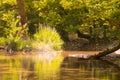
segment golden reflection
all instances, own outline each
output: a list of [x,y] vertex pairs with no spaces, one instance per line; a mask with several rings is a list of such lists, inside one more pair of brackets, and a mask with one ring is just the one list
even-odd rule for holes
[[[45,53],[41,52],[38,54],[31,54],[9,55],[0,55],[0,80],[118,80],[119,78],[119,73],[118,68],[116,65],[112,64],[109,63],[111,62],[107,62],[99,60],[80,60],[68,57],[70,58],[65,60],[61,54],[62,53],[51,52],[47,52]],[[119,63],[118,59],[117,62],[114,59],[114,62]]]
[[42,79],[51,80],[49,79],[54,79],[55,80],[55,78],[59,78],[56,76],[59,76],[60,68],[62,60],[63,62],[63,57],[59,54],[57,52],[57,54],[53,52],[54,53],[46,53],[48,54],[47,56],[45,52],[44,54],[39,54],[37,61],[35,61],[34,68],[34,70],[39,80]]
[[[63,60],[63,56],[62,58],[61,54],[57,53],[51,53],[53,55],[50,55],[50,53],[44,53],[45,54],[29,55],[21,55],[7,56],[5,60],[4,56],[0,56],[0,58],[2,57],[1,61],[2,60],[4,60],[4,65],[1,64],[0,67],[6,67],[7,69],[1,72],[0,73],[1,74],[3,75],[0,76],[0,80],[26,80],[24,79],[28,80],[32,80],[30,79],[32,76],[32,79],[37,80],[45,79],[48,80],[52,78],[59,78],[56,76],[59,76],[60,69],[61,63]],[[43,55],[42,56],[42,57],[39,56]]]

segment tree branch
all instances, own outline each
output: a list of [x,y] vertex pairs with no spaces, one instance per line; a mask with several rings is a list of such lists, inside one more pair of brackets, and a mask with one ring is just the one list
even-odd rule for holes
[[91,56],[90,59],[98,59],[102,57],[112,53],[118,50],[119,48],[120,50],[120,42],[118,45],[110,49],[107,49],[101,52],[99,52],[99,54]]
[[76,31],[78,35],[78,37],[80,37],[85,38],[90,40],[92,38],[90,37],[92,36],[88,35],[82,33],[78,30],[76,30]]

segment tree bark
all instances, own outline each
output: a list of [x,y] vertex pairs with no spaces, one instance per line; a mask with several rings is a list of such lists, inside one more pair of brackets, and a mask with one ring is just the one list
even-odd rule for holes
[[91,57],[88,58],[90,59],[98,59],[102,57],[112,53],[118,50],[119,48],[120,50],[120,42],[118,45],[110,49],[106,49],[105,51],[99,52],[99,54],[91,56]]
[[[20,31],[19,30],[17,34],[20,35],[22,34],[23,36],[21,37],[25,40],[29,39],[28,38],[27,35],[27,31],[26,30],[28,26],[27,23],[27,15],[26,11],[25,4],[24,0],[16,0],[17,2],[18,11],[20,16],[20,20],[22,28]],[[23,25],[27,24],[26,25],[26,26]],[[22,33],[23,32],[25,33]]]
[[16,0],[17,2],[18,11],[21,18],[21,20],[20,20],[22,25],[26,24],[27,22],[27,18],[25,5],[24,0]]

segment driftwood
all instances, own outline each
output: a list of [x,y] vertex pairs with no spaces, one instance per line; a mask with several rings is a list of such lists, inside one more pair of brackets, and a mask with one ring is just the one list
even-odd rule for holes
[[5,50],[7,48],[4,46],[0,46],[0,50]]
[[99,52],[99,54],[94,55],[88,58],[91,59],[98,59],[102,57],[112,53],[118,50],[119,48],[120,50],[120,42],[118,45],[110,49],[107,49],[101,52]]
[[105,57],[105,56],[114,52],[120,49],[120,42],[118,45],[110,49],[107,49],[103,51],[92,55],[91,53],[91,55],[87,54],[70,54],[66,56],[70,58],[84,59],[100,59],[101,57]]

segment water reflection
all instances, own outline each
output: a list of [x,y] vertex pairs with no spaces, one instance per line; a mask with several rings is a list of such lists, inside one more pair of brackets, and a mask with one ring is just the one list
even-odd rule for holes
[[[62,69],[61,72],[62,76],[64,73],[64,75],[61,80],[74,80],[72,79],[77,80],[119,80],[120,78],[119,73],[120,75],[120,66],[118,66],[118,65],[108,61],[102,60],[79,60],[76,58],[68,58],[67,61],[66,59],[62,65]],[[120,63],[120,60],[119,61]]]
[[[60,55],[54,55],[54,60],[52,57],[52,60],[48,60],[48,58],[42,59],[44,58],[39,58],[42,56],[46,57],[46,56],[42,54],[43,55],[13,55],[15,56],[0,55],[0,80],[119,80],[120,78],[119,76],[120,72],[120,65],[116,65],[119,63],[120,63],[120,59],[110,61],[96,60],[79,60],[76,58],[68,58],[63,61],[63,57]],[[49,56],[50,58],[50,55]],[[113,63],[114,62],[116,63]]]
[[[56,57],[55,55],[53,60],[51,60],[47,61],[48,58],[46,58],[44,59],[39,57],[39,53],[38,55],[22,55],[6,56],[0,56],[0,69],[2,69],[2,72],[0,72],[0,80],[55,80],[53,79],[57,80],[57,79],[59,76],[61,61],[62,63],[63,58],[60,54],[56,54]],[[41,55],[44,57],[45,57],[42,53]],[[6,66],[1,66],[4,65]]]
[[51,55],[49,52],[47,56],[46,52],[43,56],[42,54],[42,58],[40,58],[40,54],[37,59],[33,59],[35,60],[34,69],[35,72],[37,77],[37,80],[58,80],[59,76],[60,69],[61,63],[63,59],[63,57],[59,54],[52,53]]

